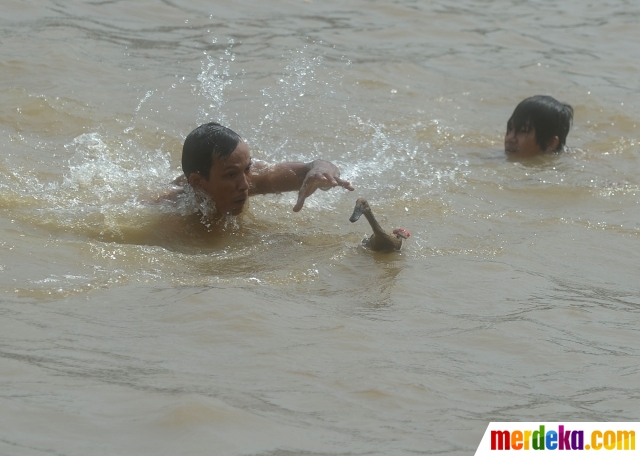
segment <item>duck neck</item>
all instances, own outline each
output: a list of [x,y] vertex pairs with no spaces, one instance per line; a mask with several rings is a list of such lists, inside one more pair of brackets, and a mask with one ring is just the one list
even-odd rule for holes
[[380,226],[377,221],[374,217],[371,211],[365,211],[364,214],[374,232],[377,233],[384,233],[383,229]]

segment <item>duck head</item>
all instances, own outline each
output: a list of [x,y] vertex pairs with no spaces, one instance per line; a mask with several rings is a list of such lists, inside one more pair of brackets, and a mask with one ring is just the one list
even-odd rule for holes
[[354,210],[349,220],[353,223],[357,221],[363,213],[367,212],[371,212],[368,202],[363,198],[358,198],[355,205]]

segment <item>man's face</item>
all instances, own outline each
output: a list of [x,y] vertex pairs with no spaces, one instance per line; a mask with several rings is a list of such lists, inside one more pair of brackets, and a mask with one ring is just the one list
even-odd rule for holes
[[249,192],[249,188],[251,180],[251,159],[248,147],[245,142],[240,142],[234,151],[225,159],[216,158],[210,170],[209,179],[205,179],[201,176],[199,188],[209,195],[215,204],[218,211],[223,214],[237,215],[241,213],[247,200]]
[[539,155],[548,151],[541,148],[537,141],[535,129],[531,126],[522,126],[517,132],[512,123],[511,120],[507,125],[507,131],[505,137],[505,152],[509,157],[527,158]]

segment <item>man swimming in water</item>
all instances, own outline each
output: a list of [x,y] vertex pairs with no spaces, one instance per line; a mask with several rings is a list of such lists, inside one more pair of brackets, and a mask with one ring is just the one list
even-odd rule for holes
[[234,131],[217,123],[213,122],[196,127],[186,138],[183,145],[182,164],[184,175],[173,182],[178,185],[188,184],[197,192],[203,193],[211,198],[219,214],[237,215],[241,213],[250,195],[298,191],[298,199],[292,211],[297,212],[302,209],[305,199],[318,189],[327,190],[333,187],[341,186],[349,190],[354,190],[350,182],[340,179],[340,172],[336,166],[324,160],[315,160],[309,163],[289,162],[270,165],[252,160],[247,144]]
[[509,158],[529,158],[543,154],[558,153],[563,150],[573,119],[573,108],[568,104],[560,102],[549,96],[538,95],[527,98],[519,103],[507,123],[507,129],[505,137],[505,152]]

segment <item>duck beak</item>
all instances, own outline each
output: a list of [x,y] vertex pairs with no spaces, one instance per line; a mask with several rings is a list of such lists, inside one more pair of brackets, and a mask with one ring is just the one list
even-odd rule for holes
[[353,223],[354,222],[355,222],[359,219],[363,212],[362,210],[362,206],[358,204],[359,205],[356,205],[352,214],[349,220]]

